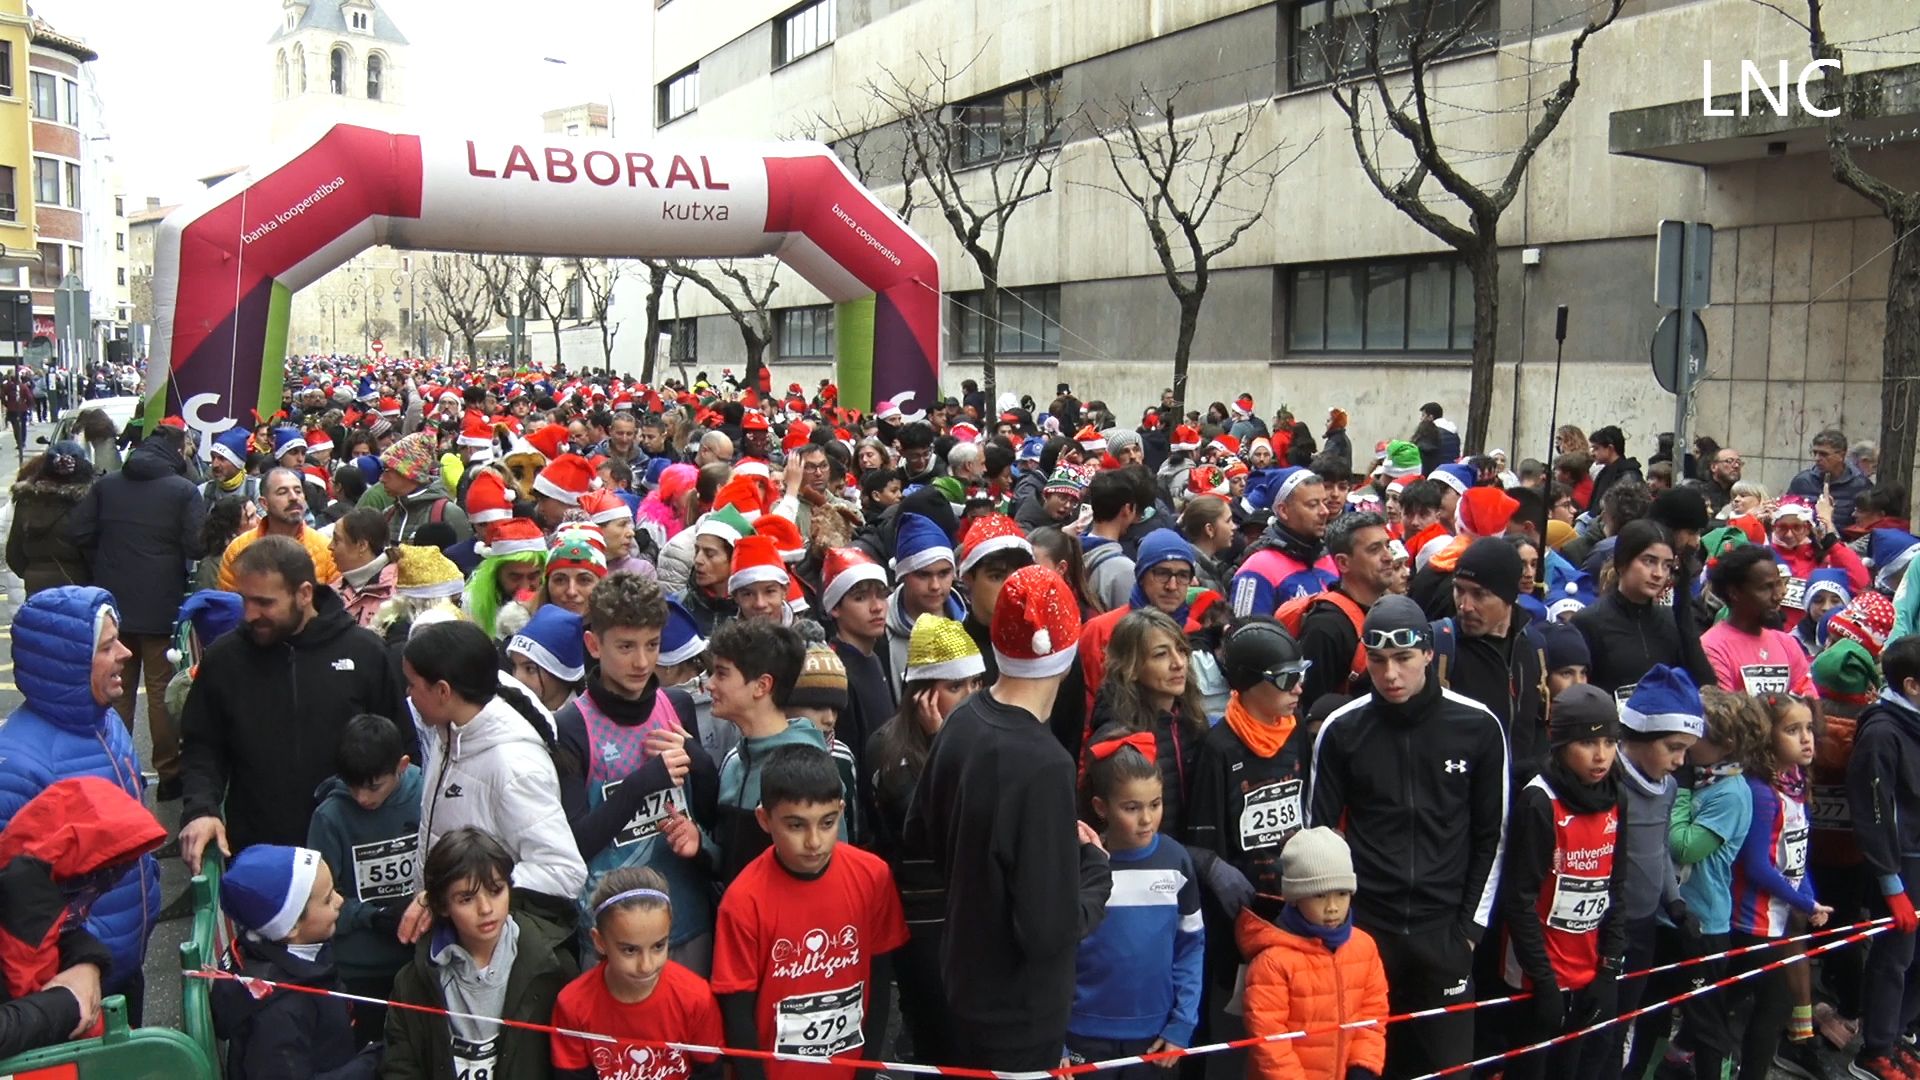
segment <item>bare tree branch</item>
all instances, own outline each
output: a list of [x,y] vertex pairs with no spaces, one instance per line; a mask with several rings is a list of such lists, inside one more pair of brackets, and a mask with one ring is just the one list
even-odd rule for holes
[[716,260],[712,264],[719,279],[688,264],[676,261],[667,264],[672,275],[699,287],[723,307],[741,334],[747,357],[744,386],[757,386],[759,370],[765,363],[765,350],[773,341],[772,296],[779,286],[778,275],[779,263],[772,265],[763,281],[758,281],[739,268],[733,260]]
[[418,277],[429,320],[448,341],[450,352],[452,342],[458,340],[464,343],[468,360],[478,359],[477,336],[488,327],[493,310],[492,299],[487,280],[471,256],[460,254],[435,254],[428,257]]

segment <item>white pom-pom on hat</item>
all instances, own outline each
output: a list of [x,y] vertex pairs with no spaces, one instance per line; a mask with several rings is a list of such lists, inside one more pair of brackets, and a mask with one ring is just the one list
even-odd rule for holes
[[1032,640],[1035,653],[1040,656],[1046,656],[1053,652],[1050,634],[1044,627],[1035,632]]
[[166,650],[165,655],[170,664],[178,665],[181,661],[183,655],[178,647],[173,647]]

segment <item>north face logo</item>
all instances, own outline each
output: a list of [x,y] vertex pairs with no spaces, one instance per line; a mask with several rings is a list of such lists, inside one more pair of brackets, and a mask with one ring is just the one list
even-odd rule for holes
[[453,783],[447,787],[443,793],[443,797],[448,798],[457,798],[462,796],[463,791],[459,784]]
[[1444,761],[1444,771],[1449,774],[1454,773],[1466,773],[1468,762],[1464,759],[1451,759]]

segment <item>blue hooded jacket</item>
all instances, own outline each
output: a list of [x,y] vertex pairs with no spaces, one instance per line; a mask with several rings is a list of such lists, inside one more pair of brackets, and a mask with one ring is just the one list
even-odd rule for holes
[[[25,699],[0,728],[0,829],[31,799],[57,780],[94,775],[115,783],[137,801],[145,788],[130,733],[110,707],[94,703],[91,690],[91,661],[102,615],[119,616],[108,591],[90,586],[62,586],[35,594],[16,612],[12,625],[12,655],[17,685]],[[115,993],[140,973],[147,939],[156,922],[161,904],[159,871],[151,853],[93,904],[86,928],[112,952],[112,965],[104,989]]]

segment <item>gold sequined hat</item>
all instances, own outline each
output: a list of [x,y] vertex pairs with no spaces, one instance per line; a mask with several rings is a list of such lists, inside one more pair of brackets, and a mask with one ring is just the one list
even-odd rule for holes
[[983,675],[985,671],[984,659],[978,646],[958,621],[933,614],[923,614],[914,622],[909,641],[905,681],[910,682],[925,680],[961,680]]

